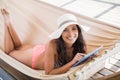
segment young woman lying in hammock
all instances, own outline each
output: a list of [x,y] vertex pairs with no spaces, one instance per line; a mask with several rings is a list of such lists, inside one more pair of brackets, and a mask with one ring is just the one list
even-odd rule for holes
[[10,22],[9,15],[9,14],[5,9],[1,9],[1,13],[2,13],[4,19],[5,29],[4,44],[5,48],[5,52],[12,57],[32,68],[35,69],[45,70],[45,73],[48,74],[59,74],[67,72],[71,67],[71,66],[79,60],[85,55],[86,51],[85,49],[86,49],[85,43],[82,34],[81,27],[78,25],[77,20],[75,16],[71,14],[65,14],[61,16],[58,20],[58,26],[59,28],[49,36],[52,39],[45,45],[22,45],[20,40],[17,35]]

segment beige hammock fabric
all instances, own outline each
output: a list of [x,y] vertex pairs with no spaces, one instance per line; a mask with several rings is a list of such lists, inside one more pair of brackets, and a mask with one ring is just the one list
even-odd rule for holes
[[[87,52],[89,52],[98,47],[102,45],[104,46],[103,50],[99,53],[102,54],[106,49],[114,47],[115,43],[120,42],[120,27],[112,25],[96,20],[79,14],[66,10],[60,8],[55,6],[49,5],[51,4],[44,3],[40,1],[34,0],[0,0],[0,7],[4,7],[3,6],[7,7],[8,11],[9,11],[11,20],[13,25],[23,44],[42,44],[46,43],[49,39],[48,38],[49,34],[53,32],[58,26],[56,25],[56,21],[58,18],[60,16],[65,13],[71,13],[75,15],[78,19],[79,24],[83,27],[83,34],[87,45]],[[45,79],[45,76],[47,76],[52,78],[54,77],[50,75],[43,75],[43,73],[32,69],[20,63],[12,58],[9,58],[13,63],[11,61],[10,65],[11,65],[16,69],[27,75],[31,76],[35,78],[41,79]],[[3,18],[1,17],[2,15],[0,14],[0,46],[1,50],[4,50],[4,29]],[[57,75],[54,76],[59,77],[66,76],[74,72],[80,68],[81,67],[83,67],[83,65],[76,67],[73,69],[72,69],[66,73],[65,74]],[[7,55],[4,52],[0,51],[0,58],[7,62],[8,60],[5,58],[1,58],[4,57],[11,57]],[[24,68],[25,70],[21,70],[21,67]],[[89,29],[88,31],[84,31],[85,30],[86,30]],[[18,65],[15,65],[15,63],[18,64]],[[18,67],[19,64],[21,66]],[[26,71],[27,70],[29,71]]]

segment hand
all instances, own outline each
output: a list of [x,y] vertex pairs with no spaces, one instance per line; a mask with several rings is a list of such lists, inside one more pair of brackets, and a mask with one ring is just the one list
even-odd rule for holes
[[86,54],[81,53],[77,53],[73,59],[72,61],[75,63],[85,56]]
[[89,61],[93,59],[95,59],[93,58],[100,56],[97,54],[95,54],[91,56],[88,60]]

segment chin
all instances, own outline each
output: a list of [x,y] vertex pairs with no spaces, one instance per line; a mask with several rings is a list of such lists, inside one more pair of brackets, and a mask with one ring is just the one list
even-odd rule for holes
[[76,42],[74,41],[69,41],[67,43],[70,45],[72,45]]

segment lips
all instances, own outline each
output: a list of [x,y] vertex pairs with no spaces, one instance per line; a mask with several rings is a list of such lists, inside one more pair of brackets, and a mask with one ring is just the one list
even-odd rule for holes
[[76,39],[75,36],[71,36],[73,37],[67,37],[68,40],[73,41]]
[[74,39],[74,35],[73,37],[68,37],[68,39]]

